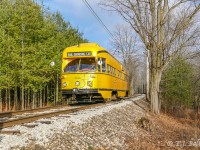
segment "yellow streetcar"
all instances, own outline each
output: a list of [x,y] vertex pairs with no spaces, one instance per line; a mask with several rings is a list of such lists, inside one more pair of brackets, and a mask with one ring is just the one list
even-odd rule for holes
[[102,47],[95,43],[84,43],[76,46],[68,47],[63,51],[62,60],[62,94],[63,98],[69,101],[86,102],[93,102],[111,100],[117,97],[123,97],[128,96],[128,92],[127,75],[121,63],[114,58],[109,52]]

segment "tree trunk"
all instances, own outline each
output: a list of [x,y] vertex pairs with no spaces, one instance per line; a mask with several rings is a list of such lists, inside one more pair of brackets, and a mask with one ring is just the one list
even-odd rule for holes
[[59,82],[58,71],[57,73],[56,86],[56,93],[55,106],[57,104],[58,100],[59,86]]
[[36,101],[35,100],[36,104],[35,102],[35,108],[38,108],[39,104],[39,92],[36,93],[36,99],[35,97]]
[[149,68],[149,50],[147,50],[146,63],[146,100],[149,101],[150,99],[149,93],[150,95],[149,88],[149,80],[150,82],[149,78],[150,73],[149,75],[150,72],[148,71],[150,71]]
[[24,92],[24,108],[26,111],[27,107],[27,89],[25,89]]
[[2,93],[1,95],[2,90],[0,90],[0,112],[2,112]]
[[34,91],[33,93],[32,105],[32,109],[36,108],[35,107],[35,101],[36,93]]
[[8,111],[11,111],[11,96],[10,92],[11,92],[9,88],[8,91]]
[[43,90],[43,97],[42,95],[43,101],[43,108],[45,106],[45,102],[46,96],[45,98],[46,90],[46,86]]
[[39,97],[40,101],[39,99],[40,103],[40,109],[43,105],[42,106],[43,102],[42,95],[42,91],[41,89],[39,93],[41,95]]
[[27,109],[31,108],[30,107],[30,97],[31,93],[29,88],[27,91]]
[[5,110],[7,113],[8,109],[8,88],[6,88],[5,91]]
[[152,74],[151,72],[150,90],[150,94],[151,98],[150,96],[151,102],[151,108],[154,113],[158,114],[160,113],[160,109],[161,105],[159,97],[159,87],[161,78],[161,74],[162,74],[161,70],[159,70],[153,69]]
[[134,95],[134,90],[133,86],[134,88],[133,77],[130,83],[130,95]]
[[21,110],[24,110],[24,87],[22,85],[21,92]]
[[46,107],[48,104],[50,94],[49,89],[49,84],[47,84],[46,91]]
[[17,87],[15,87],[14,92],[14,110],[16,111],[18,108],[18,100],[17,91]]

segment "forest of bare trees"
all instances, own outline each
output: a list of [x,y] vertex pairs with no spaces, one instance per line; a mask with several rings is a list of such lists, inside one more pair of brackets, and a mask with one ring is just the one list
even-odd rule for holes
[[139,68],[141,65],[142,64],[141,57],[138,52],[138,41],[134,35],[134,31],[133,33],[132,30],[129,26],[122,25],[118,25],[113,33],[115,37],[115,40],[111,40],[111,42],[110,42],[114,50],[114,54],[120,60],[121,60],[124,65],[129,74],[128,84],[129,82],[130,95],[132,95],[135,93],[137,93],[138,85],[141,85],[142,87],[142,84],[137,82],[140,75],[139,74],[140,69]]
[[114,0],[106,1],[102,0],[99,5],[104,9],[118,13],[132,28],[132,29],[140,39],[144,46],[149,62],[148,61],[149,72],[147,72],[149,75],[149,92],[150,90],[149,96],[151,103],[151,110],[155,113],[159,114],[161,109],[161,96],[160,85],[162,76],[164,72],[174,60],[180,56],[184,56],[190,54],[194,52],[199,51],[199,24],[198,19],[200,7],[200,1],[182,0],[173,1],[163,0]]

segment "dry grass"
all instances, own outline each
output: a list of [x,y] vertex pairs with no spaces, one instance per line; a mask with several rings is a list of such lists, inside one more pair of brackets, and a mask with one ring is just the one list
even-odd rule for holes
[[180,118],[176,118],[170,115],[164,114],[156,115],[149,113],[149,117],[147,118],[151,124],[150,125],[151,130],[148,130],[142,126],[138,126],[138,130],[140,130],[143,134],[139,138],[135,139],[129,139],[127,142],[129,146],[130,149],[135,150],[133,149],[145,150],[164,149],[168,150],[175,149],[200,149],[200,116],[195,116],[194,118],[196,119]]

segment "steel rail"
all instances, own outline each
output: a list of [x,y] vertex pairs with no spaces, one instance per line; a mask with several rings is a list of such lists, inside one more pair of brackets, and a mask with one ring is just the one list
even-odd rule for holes
[[43,111],[53,109],[62,108],[70,105],[57,105],[59,106],[44,107],[42,108],[32,109],[17,111],[13,111],[0,113],[0,118],[8,117],[12,117],[16,115],[20,115],[26,113],[31,113]]
[[70,109],[57,111],[53,112],[46,113],[34,115],[35,116],[28,116],[15,119],[3,121],[0,122],[0,129],[6,128],[9,127],[16,125],[22,124],[25,123],[32,122],[39,119],[43,118],[47,118],[59,115],[60,114],[67,114],[75,112],[82,110],[93,108],[98,107],[96,106],[101,106],[104,104],[91,104],[93,105],[84,106],[77,108]]

